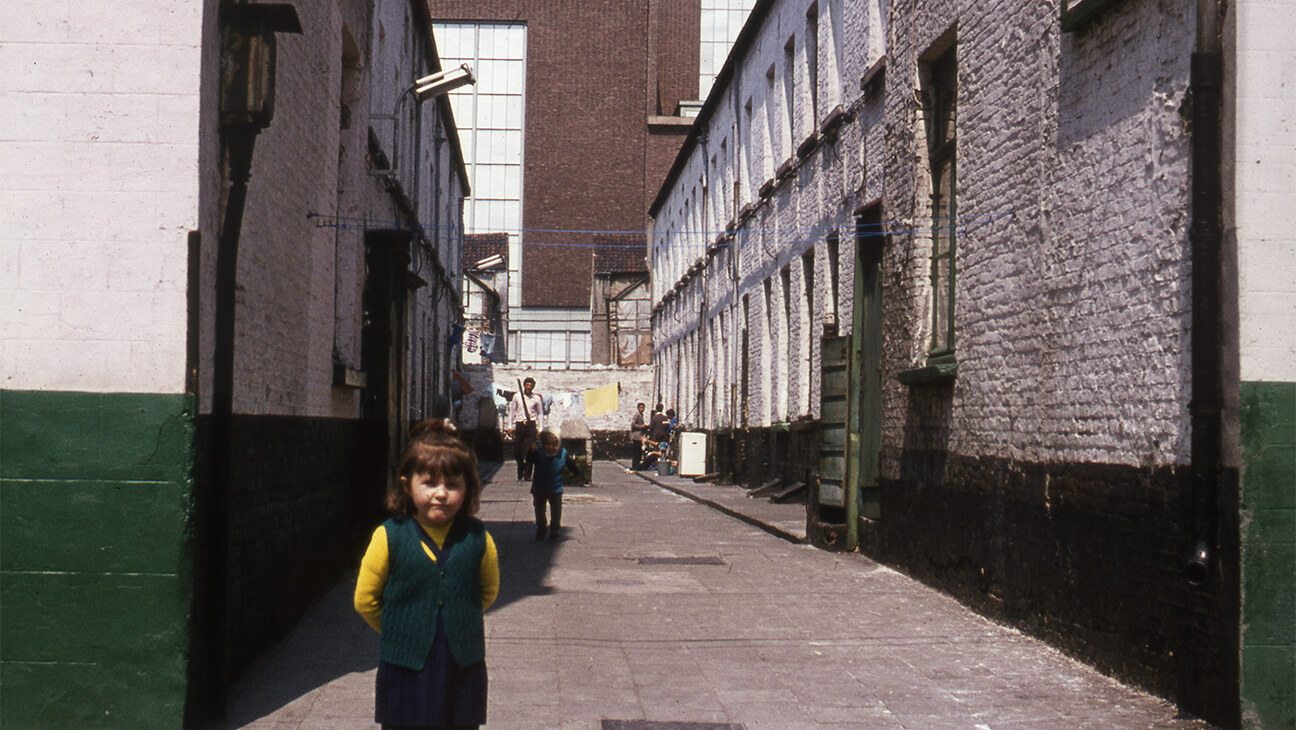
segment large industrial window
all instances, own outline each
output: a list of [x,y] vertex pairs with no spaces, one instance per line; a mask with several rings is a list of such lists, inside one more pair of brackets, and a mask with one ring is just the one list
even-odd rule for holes
[[700,9],[701,27],[701,44],[699,62],[699,99],[707,98],[715,77],[722,68],[731,48],[732,42],[736,39],[744,24],[755,0],[702,0]]
[[957,75],[956,46],[952,45],[933,60],[925,64],[922,94],[930,179],[932,250],[931,263],[932,311],[932,333],[929,358],[935,360],[953,360],[955,346],[956,234],[956,143]]
[[508,260],[510,268],[508,306],[520,306],[521,223],[522,219],[523,138],[526,78],[526,26],[522,24],[498,23],[434,23],[433,31],[443,68],[452,68],[466,62],[473,68],[477,83],[452,91],[449,95],[468,172],[471,197],[465,201],[464,219],[467,233],[508,233],[510,246]]

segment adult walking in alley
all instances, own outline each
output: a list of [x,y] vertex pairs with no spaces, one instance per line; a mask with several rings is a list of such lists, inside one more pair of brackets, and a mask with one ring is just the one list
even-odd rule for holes
[[532,475],[532,466],[530,456],[536,447],[538,433],[546,427],[543,409],[543,401],[540,395],[534,393],[535,379],[528,377],[521,382],[522,390],[514,395],[507,406],[508,435],[513,442],[513,454],[517,464],[517,480],[530,480]]
[[[795,535],[777,524],[782,513],[805,508],[748,499],[740,488],[694,484],[688,479],[644,476],[609,466],[594,487],[566,490],[566,541],[536,543],[528,488],[495,474],[479,513],[499,545],[501,591],[487,618],[486,652],[492,678],[487,728],[602,728],[606,721],[638,721],[641,729],[660,723],[710,723],[747,728],[1075,728],[1201,728],[1207,725],[1176,717],[1173,705],[1109,679],[1033,639],[983,619],[952,599],[858,555],[825,552],[795,542]],[[350,609],[351,576],[237,686],[226,728],[373,728],[371,695],[377,658],[370,630]]]

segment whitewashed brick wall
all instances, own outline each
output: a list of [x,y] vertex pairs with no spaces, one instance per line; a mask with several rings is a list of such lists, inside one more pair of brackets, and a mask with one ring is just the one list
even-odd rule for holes
[[[660,209],[653,226],[654,304],[664,301],[655,323],[658,377],[665,398],[677,400],[681,418],[690,425],[713,428],[785,422],[819,414],[820,341],[833,290],[839,292],[837,318],[848,333],[852,300],[847,282],[853,281],[853,213],[858,206],[882,195],[879,164],[867,165],[861,150],[881,137],[880,119],[863,99],[858,80],[882,51],[875,39],[882,36],[873,2],[818,3],[818,106],[811,111],[806,56],[807,13],[812,2],[781,2],[764,21],[759,36],[707,121],[704,144],[698,144]],[[759,190],[788,159],[796,160],[796,149],[838,104],[853,109],[857,120],[842,127],[838,139],[817,149],[765,199]],[[827,237],[834,231],[842,240],[837,282],[829,284]],[[748,329],[749,390],[745,405],[741,401],[742,329]],[[706,253],[746,205],[756,207],[716,252]],[[787,114],[788,40],[792,39],[793,112]],[[801,258],[813,253],[811,277],[806,278]],[[705,277],[688,273],[698,260],[706,263]],[[666,296],[680,281],[682,288],[668,300]],[[707,178],[705,204],[702,197],[704,174]],[[785,293],[783,269],[789,272]],[[699,335],[699,320],[708,323]]]
[[[424,56],[413,6],[401,0],[383,0],[370,9],[366,3],[310,0],[296,5],[303,33],[278,35],[275,118],[257,140],[239,251],[235,409],[238,413],[352,418],[358,414],[360,392],[332,385],[333,358],[356,370],[366,367],[360,357],[366,230],[399,230],[410,219],[368,157],[368,132],[372,126],[384,153],[397,166],[391,178],[414,205],[429,241],[437,242],[411,265],[429,284],[410,292],[405,371],[411,417],[430,415],[435,396],[447,394],[451,352],[446,343],[454,320],[457,285],[443,286],[432,260],[445,272],[461,275],[460,183],[448,145],[435,146],[439,108],[434,100],[422,103],[420,128],[414,128],[416,101],[411,94],[396,104],[406,86],[431,69]],[[211,322],[215,240],[204,257],[204,322]],[[205,384],[209,387],[212,352],[210,338],[203,339]],[[339,123],[342,102],[350,109],[347,129]],[[393,110],[400,116],[400,142],[394,140]],[[352,80],[344,100],[343,79],[350,73]],[[435,224],[449,231],[438,238]],[[416,160],[422,173],[415,179]]]
[[[1055,8],[1021,3],[1000,6],[918,3],[911,28],[893,30],[892,66],[888,68],[888,109],[901,143],[888,159],[888,212],[917,219],[930,215],[911,162],[901,151],[924,144],[917,123],[904,130],[904,108],[912,97],[917,58],[958,20],[958,279],[956,313],[958,372],[944,447],[959,453],[1027,460],[1157,465],[1185,460],[1188,359],[1187,137],[1182,114],[1193,25],[1190,11],[1134,3],[1121,5],[1090,31],[1061,35]],[[910,300],[888,312],[890,368],[922,365],[929,329],[926,241],[896,237],[885,266],[905,278],[897,296]],[[913,392],[886,376],[888,412],[902,412]],[[885,442],[914,444],[901,419],[887,419]]]
[[131,2],[80,8],[70,14],[63,5],[32,0],[12,0],[0,16],[0,334],[0,388],[178,393],[185,387],[187,233],[199,228],[199,106],[203,3],[196,0],[169,3]]
[[[593,431],[628,431],[639,401],[645,403],[649,415],[655,405],[652,392],[653,371],[649,368],[616,368],[596,367],[584,370],[571,369],[538,371],[523,367],[479,365],[464,368],[464,373],[474,391],[465,396],[457,419],[460,426],[466,429],[478,429],[478,400],[492,397],[492,383],[515,393],[518,382],[528,377],[536,379],[535,393],[554,398],[554,404],[549,414],[547,424],[556,427],[569,420],[579,420]],[[614,383],[620,384],[617,412],[586,418],[584,395],[585,391],[606,386]],[[501,417],[500,430],[507,427]]]
[[[338,190],[339,104],[342,69],[342,21],[333,3],[320,2],[297,7],[304,33],[278,35],[275,118],[257,139],[239,250],[237,340],[235,364],[235,411],[248,414],[331,415],[331,358],[334,328],[335,262],[338,257],[339,229],[318,226],[308,213],[331,214],[337,207]],[[344,235],[348,246],[362,245],[362,237],[350,230]],[[355,121],[364,125],[365,115],[359,114]]]
[[[892,2],[887,16],[867,0],[820,4],[821,85],[839,61],[842,102],[856,113],[837,141],[812,153],[738,231],[740,283],[735,297],[726,251],[707,260],[706,247],[733,217],[722,201],[700,215],[704,157],[699,144],[658,210],[653,234],[655,289],[658,365],[686,403],[709,404],[684,358],[695,358],[706,369],[726,360],[697,351],[696,327],[747,295],[750,303],[751,424],[758,425],[818,413],[818,340],[828,299],[826,230],[841,231],[838,322],[849,333],[854,303],[852,213],[878,197],[892,230],[883,267],[885,444],[1015,459],[1161,465],[1186,459],[1189,325],[1187,224],[1188,140],[1184,107],[1194,22],[1191,7],[1125,3],[1085,32],[1062,35],[1056,6],[1016,2],[992,5],[951,0]],[[900,370],[924,365],[930,339],[930,220],[921,119],[914,101],[919,59],[956,26],[958,50],[958,278],[956,304],[958,374],[944,427],[927,431],[907,431],[915,392],[895,379]],[[739,125],[739,171],[723,165],[708,170],[711,195],[739,183],[741,204],[750,202],[764,179],[787,158],[787,146],[769,142],[764,130],[779,127],[786,40],[802,32],[806,2],[777,3],[746,59],[707,124],[711,151]],[[859,80],[881,54],[881,40],[889,39],[884,101],[862,100]],[[805,316],[800,257],[814,249],[814,316]],[[791,265],[792,327],[783,333],[781,269]],[[722,408],[690,415],[707,427],[735,424],[736,416]],[[769,280],[775,316],[765,314],[764,281]],[[747,98],[752,99],[752,136],[744,132]],[[829,16],[841,12],[840,33]],[[706,273],[689,271],[701,259]]]

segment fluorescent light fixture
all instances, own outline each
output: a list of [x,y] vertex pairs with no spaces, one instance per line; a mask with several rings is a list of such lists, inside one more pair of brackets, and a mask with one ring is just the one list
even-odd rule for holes
[[504,259],[502,255],[497,254],[479,260],[475,263],[474,268],[480,270],[492,268],[500,265],[504,263]]
[[430,98],[447,93],[452,90],[468,84],[475,84],[475,79],[471,69],[466,63],[454,69],[445,70],[417,79],[415,91],[416,98],[420,101],[424,101]]

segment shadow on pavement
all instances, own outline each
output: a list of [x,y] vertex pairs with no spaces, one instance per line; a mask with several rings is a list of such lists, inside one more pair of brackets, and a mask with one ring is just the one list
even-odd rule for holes
[[509,471],[504,471],[505,477],[495,482],[495,477],[504,469],[512,470],[515,466],[510,462],[486,462],[479,465],[483,487],[481,516],[496,543],[499,554],[501,581],[500,593],[490,612],[530,596],[546,595],[553,591],[544,583],[562,541],[536,541],[531,496],[527,485],[508,478]]
[[[356,576],[354,565],[281,642],[257,658],[237,682],[225,720],[207,723],[206,730],[230,730],[254,724],[257,720],[292,711],[290,704],[313,701],[306,696],[330,684],[344,683],[363,696],[372,691],[372,677],[364,676],[378,667],[379,636],[354,612],[353,599]],[[561,543],[535,541],[530,494],[525,484],[509,482],[492,483],[502,467],[511,465],[490,461],[479,466],[484,489],[482,499],[484,520],[500,552],[501,592],[490,611],[527,597],[551,592],[544,581]]]
[[[353,570],[342,578],[290,633],[283,641],[257,659],[236,685],[225,720],[207,723],[206,730],[226,730],[245,727],[259,719],[271,716],[316,690],[349,675],[363,675],[374,670],[378,662],[378,642],[375,634],[353,610],[355,574]],[[363,684],[368,685],[373,681],[365,678]]]

